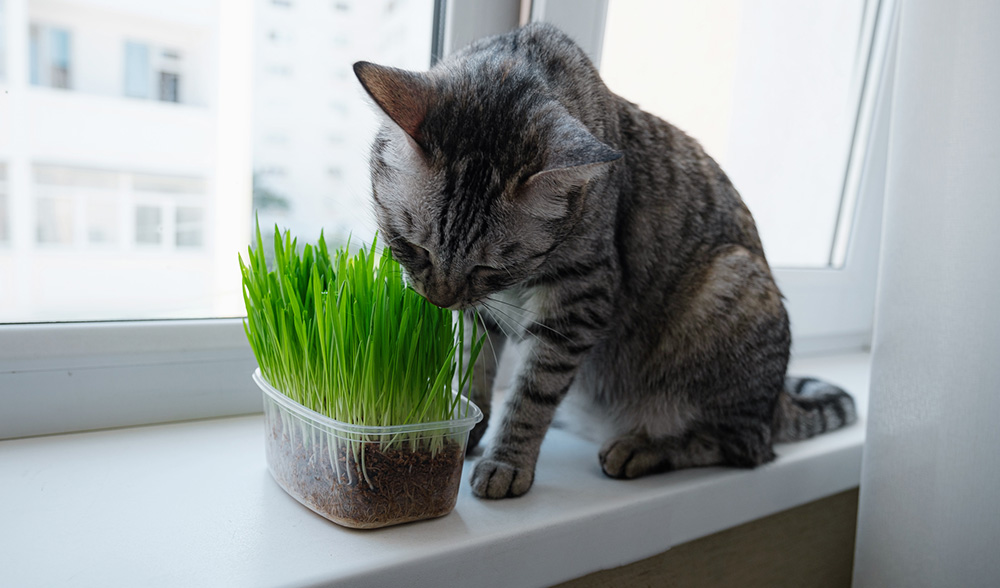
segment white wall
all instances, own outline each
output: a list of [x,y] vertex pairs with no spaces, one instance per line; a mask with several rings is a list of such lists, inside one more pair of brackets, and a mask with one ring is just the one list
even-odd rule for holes
[[1000,586],[1000,506],[1000,307],[1000,231],[996,230],[1000,214],[1000,38],[1000,2],[966,0],[946,3],[929,0],[910,0],[902,8],[889,152],[881,271],[875,325],[870,413],[863,468],[854,579],[859,587]]
[[215,136],[216,115],[207,109],[186,107],[152,100],[136,100],[36,87],[27,90],[30,99],[24,114],[31,130],[26,146],[31,157],[38,162],[104,169],[203,177],[211,175],[215,166],[216,153]]

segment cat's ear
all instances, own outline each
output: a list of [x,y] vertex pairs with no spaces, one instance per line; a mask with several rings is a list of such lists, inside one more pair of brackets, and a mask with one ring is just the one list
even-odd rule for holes
[[361,61],[354,64],[354,71],[366,91],[380,108],[408,135],[419,144],[423,144],[423,138],[420,133],[420,127],[426,117],[433,94],[433,83],[422,74]]
[[521,189],[519,199],[523,205],[540,217],[554,219],[563,217],[570,213],[568,209],[571,203],[567,197],[598,176],[607,172],[610,164],[622,157],[622,153],[610,147],[597,139],[576,119],[567,114],[561,117],[551,130],[542,170],[530,176]]

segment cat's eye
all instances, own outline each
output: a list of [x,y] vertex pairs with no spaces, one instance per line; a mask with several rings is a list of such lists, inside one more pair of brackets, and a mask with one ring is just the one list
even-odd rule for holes
[[493,283],[498,283],[502,282],[509,276],[509,272],[506,270],[492,266],[484,265],[475,265],[471,271],[470,274],[473,279],[486,281]]
[[395,258],[402,263],[416,264],[422,267],[430,264],[430,254],[428,250],[402,238],[398,238],[392,241],[391,249]]

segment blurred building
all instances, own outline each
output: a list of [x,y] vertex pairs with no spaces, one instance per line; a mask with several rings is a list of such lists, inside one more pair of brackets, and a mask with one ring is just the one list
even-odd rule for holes
[[[232,316],[242,308],[236,257],[249,241],[251,197],[265,227],[276,222],[311,240],[323,227],[331,237],[370,232],[367,150],[376,119],[352,74],[351,63],[361,58],[426,69],[429,59],[432,0],[254,0],[0,0],[0,322]],[[238,46],[244,32],[247,51]]]
[[325,1],[285,0],[256,0],[254,110],[254,180],[262,228],[276,223],[312,240],[322,227],[330,238],[341,240],[351,234],[368,240],[374,230],[370,208],[369,143],[378,121],[353,72],[352,64],[360,60],[377,61],[411,69],[428,69],[434,10],[432,0],[347,0]]

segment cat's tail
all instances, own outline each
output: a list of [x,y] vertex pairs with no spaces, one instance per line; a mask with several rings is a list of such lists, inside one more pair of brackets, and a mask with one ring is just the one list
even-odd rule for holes
[[857,421],[857,415],[853,399],[846,391],[832,384],[812,378],[803,378],[786,376],[784,388],[780,396],[774,419],[774,440],[780,442],[806,439],[824,432],[847,426]]

